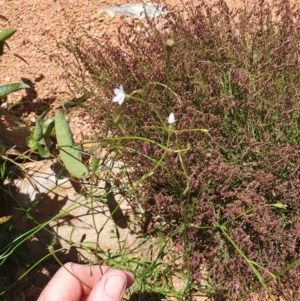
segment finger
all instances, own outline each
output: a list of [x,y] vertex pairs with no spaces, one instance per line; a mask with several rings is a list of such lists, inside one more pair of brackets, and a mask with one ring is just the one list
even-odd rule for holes
[[109,269],[103,276],[99,282],[94,286],[87,300],[88,301],[95,301],[99,300],[104,301],[121,301],[124,294],[126,288],[130,287],[134,281],[134,277],[131,273],[114,269]]
[[112,273],[117,271],[117,275],[119,272],[126,278],[126,287],[131,286],[134,280],[134,276],[130,273],[126,271],[122,271],[116,270],[106,266],[94,266],[84,265],[72,263],[68,263],[61,267],[58,271],[47,285],[39,297],[38,301],[48,301],[52,300],[59,301],[72,301],[85,300],[90,293],[93,287],[98,285],[99,281],[107,272]]
[[101,272],[99,266],[93,266],[83,265],[72,263],[68,263],[61,267],[47,285],[39,297],[38,301],[46,301],[50,300],[63,301],[75,301],[80,300],[81,296],[89,294],[91,290],[95,283],[98,283],[102,276],[102,273],[105,273],[110,267],[102,267]]

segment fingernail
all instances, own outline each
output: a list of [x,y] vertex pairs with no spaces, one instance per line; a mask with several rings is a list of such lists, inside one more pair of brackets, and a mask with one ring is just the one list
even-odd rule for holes
[[118,298],[120,301],[124,293],[126,286],[126,281],[123,277],[116,275],[112,275],[114,276],[109,276],[106,280],[106,281],[104,285],[104,290],[106,295],[111,298]]

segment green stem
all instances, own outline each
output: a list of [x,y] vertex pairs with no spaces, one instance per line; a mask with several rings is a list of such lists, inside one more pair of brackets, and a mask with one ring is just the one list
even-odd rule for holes
[[[266,283],[268,283],[274,280],[275,279],[277,279],[283,275],[290,270],[298,265],[300,265],[300,258],[299,258],[293,262],[285,267],[285,268],[281,270],[273,275],[270,276],[263,281]],[[236,301],[238,301],[242,300],[247,297],[253,292],[261,285],[257,284],[251,288]]]

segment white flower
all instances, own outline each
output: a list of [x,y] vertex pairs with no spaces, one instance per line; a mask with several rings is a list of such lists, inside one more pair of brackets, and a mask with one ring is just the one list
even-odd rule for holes
[[124,102],[126,94],[125,95],[124,89],[122,85],[121,84],[119,88],[115,88],[114,91],[115,96],[114,96],[112,101],[115,102],[117,102],[120,106]]
[[175,123],[176,119],[175,121],[175,117],[173,113],[174,112],[171,112],[168,118],[168,123],[171,124]]

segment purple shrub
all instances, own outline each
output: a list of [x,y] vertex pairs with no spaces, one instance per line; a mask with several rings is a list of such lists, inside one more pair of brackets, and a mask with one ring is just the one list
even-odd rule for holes
[[[149,140],[123,139],[115,141],[105,147],[119,148],[118,157],[130,167],[129,178],[132,184],[142,178],[160,160],[164,150],[148,140],[164,144],[167,138],[156,115],[156,111],[166,118],[172,110],[177,118],[169,145],[177,149],[189,148],[184,153],[169,152],[153,174],[139,186],[138,197],[131,195],[132,202],[139,202],[146,211],[142,227],[145,233],[153,233],[157,230],[167,235],[174,228],[182,229],[173,238],[179,250],[188,253],[191,278],[195,283],[200,283],[203,277],[207,277],[215,290],[211,293],[215,300],[235,300],[255,290],[260,294],[263,290],[249,265],[226,236],[224,230],[249,260],[258,264],[257,268],[272,293],[286,300],[300,300],[297,281],[300,247],[300,193],[300,109],[299,105],[300,85],[299,69],[300,65],[300,9],[288,0],[278,0],[271,3],[261,0],[237,10],[230,10],[222,0],[211,6],[202,1],[195,7],[185,7],[184,11],[168,7],[169,13],[162,28],[157,31],[153,20],[140,24],[139,30],[133,25],[125,25],[120,28],[119,46],[111,44],[108,37],[87,42],[73,39],[74,50],[91,79],[101,92],[94,95],[91,101],[96,120],[102,120],[113,137],[144,137]],[[121,83],[127,93],[141,89],[137,95],[144,99],[146,103],[127,98],[121,107],[111,103],[111,91]],[[176,42],[171,50],[167,50],[166,41],[171,38]],[[169,90],[152,82],[158,82],[167,86],[179,96],[177,97]],[[209,134],[190,130],[204,128],[209,129]],[[285,204],[286,208],[277,208],[271,204]],[[207,271],[205,276],[201,271],[204,265]],[[270,273],[277,275],[274,280]]]

